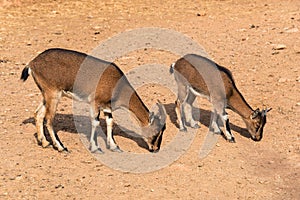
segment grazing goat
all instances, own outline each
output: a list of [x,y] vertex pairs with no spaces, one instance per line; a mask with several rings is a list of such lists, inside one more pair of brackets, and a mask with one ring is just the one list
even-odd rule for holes
[[53,122],[58,102],[62,96],[66,96],[81,101],[87,102],[90,107],[90,114],[92,127],[90,139],[90,148],[91,152],[102,152],[97,143],[97,137],[96,128],[99,124],[100,111],[103,111],[106,119],[107,127],[107,145],[110,150],[115,151],[121,151],[113,139],[112,130],[113,123],[112,112],[121,107],[125,107],[134,114],[142,127],[142,136],[144,140],[148,145],[149,151],[156,152],[160,149],[161,140],[166,126],[166,112],[164,107],[159,101],[157,104],[158,108],[158,113],[150,112],[128,81],[123,72],[113,63],[107,62],[80,52],[57,48],[55,49],[49,49],[40,54],[29,63],[22,71],[21,80],[26,81],[30,73],[42,94],[43,98],[42,102],[35,111],[35,116],[37,132],[37,140],[44,148],[51,144],[47,140],[44,134],[43,126],[44,118],[46,121],[46,126],[48,130],[54,147],[59,151],[67,150],[56,135],[53,129]]
[[272,109],[264,109],[261,111],[258,109],[254,110],[251,108],[237,88],[231,73],[229,70],[204,57],[193,54],[188,54],[181,58],[171,65],[170,72],[174,74],[178,87],[178,97],[175,103],[176,105],[176,111],[178,118],[180,131],[186,131],[185,125],[189,125],[193,128],[199,128],[199,126],[192,116],[192,104],[197,96],[202,96],[207,98],[213,104],[214,114],[211,123],[212,131],[216,133],[220,133],[222,132],[219,126],[218,122],[219,116],[225,129],[224,134],[228,141],[235,142],[234,137],[230,130],[228,114],[224,111],[227,108],[232,110],[241,116],[244,121],[251,136],[254,141],[261,141],[263,134],[263,129],[266,123],[266,113]]

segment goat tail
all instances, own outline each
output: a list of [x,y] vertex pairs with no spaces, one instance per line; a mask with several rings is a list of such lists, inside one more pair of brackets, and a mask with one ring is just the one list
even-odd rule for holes
[[28,65],[26,66],[25,67],[22,71],[22,73],[20,79],[24,81],[25,82],[29,76],[30,74],[30,69]]
[[175,63],[172,63],[169,70],[170,74],[174,73],[174,72],[175,68],[174,70]]

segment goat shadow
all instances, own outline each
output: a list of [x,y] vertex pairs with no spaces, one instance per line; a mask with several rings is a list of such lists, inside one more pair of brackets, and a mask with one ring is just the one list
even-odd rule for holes
[[[86,116],[77,115],[69,114],[64,114],[56,113],[54,120],[53,126],[55,133],[60,132],[58,131],[63,131],[76,134],[79,133],[84,135],[89,142],[91,130],[91,125],[90,118]],[[125,138],[133,140],[135,142],[142,148],[148,149],[148,146],[144,140],[140,137],[134,136],[135,134],[129,130],[124,127],[119,126],[118,124],[114,124],[113,129],[113,135],[117,135]],[[196,121],[200,118],[199,122],[205,126],[209,128],[210,124],[212,113],[211,111],[197,108],[193,107],[192,113],[193,117]],[[177,116],[175,110],[175,106],[174,102],[169,104],[164,104],[167,114],[169,117],[171,122],[178,128],[179,126],[177,122]],[[100,126],[98,126],[96,131],[101,138],[106,142],[106,123],[104,119],[100,118]],[[242,136],[247,138],[251,137],[247,130],[247,129],[240,127],[230,123],[230,126],[232,130],[238,133]],[[26,119],[21,123],[26,124],[32,123],[31,124],[35,125],[35,121],[33,117]],[[47,130],[44,125],[44,130],[45,136],[49,142],[51,140],[49,134]],[[37,138],[37,132],[33,135]],[[56,138],[59,139],[56,134]]]
[[[63,131],[71,133],[76,134],[80,133],[81,136],[86,137],[87,141],[91,140],[90,139],[91,131],[91,122],[89,117],[85,116],[69,114],[64,114],[56,113],[53,124],[53,128],[56,134],[56,138],[61,142],[57,135],[58,131]],[[142,148],[148,149],[147,143],[140,137],[129,130],[114,123],[113,130],[113,135],[116,135],[133,140],[135,142]],[[105,119],[100,118],[100,124],[96,129],[98,137],[102,138],[106,145],[106,124]],[[32,116],[21,123],[23,124],[33,124],[35,127],[35,120]],[[49,134],[44,122],[44,134],[48,141],[52,141]],[[37,133],[34,133],[35,138],[37,139]]]
[[[199,108],[197,108],[193,106],[192,109],[193,120],[198,121],[205,126],[209,128],[211,120],[212,114],[213,114],[212,111],[207,110]],[[175,111],[176,105],[173,103],[169,103],[171,104],[166,104],[164,105],[171,121],[178,129],[179,127],[177,115]],[[247,129],[230,123],[230,129],[238,133],[242,136],[247,138],[251,138],[251,136]],[[225,138],[224,134],[221,135]]]

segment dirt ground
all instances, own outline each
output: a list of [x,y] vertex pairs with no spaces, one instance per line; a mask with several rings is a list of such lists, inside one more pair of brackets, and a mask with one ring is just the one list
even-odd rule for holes
[[[1,87],[0,104],[0,199],[187,199],[300,199],[300,131],[299,127],[300,93],[300,0],[270,0],[260,1],[229,0],[186,1],[150,1],[146,2],[139,0],[117,2],[106,0],[102,1],[22,0],[18,1],[2,0],[0,4],[0,83]],[[266,106],[274,108],[268,115],[263,140],[257,143],[242,135],[245,125],[238,115],[228,110],[231,126],[236,137],[236,144],[229,143],[220,137],[216,146],[206,158],[199,159],[199,150],[208,129],[210,103],[205,100],[200,100],[202,112],[200,122],[201,126],[188,150],[175,162],[157,171],[137,174],[114,170],[102,163],[89,153],[81,141],[74,126],[71,100],[63,99],[59,106],[54,125],[60,138],[71,152],[67,153],[60,153],[51,148],[43,148],[37,145],[35,137],[36,130],[34,124],[33,113],[41,99],[39,91],[31,78],[23,84],[19,80],[21,72],[25,65],[39,53],[51,47],[61,47],[89,53],[103,41],[127,30],[143,27],[157,27],[171,29],[184,34],[201,44],[209,55],[218,63],[230,69],[234,76],[238,87],[250,105],[254,108]],[[145,85],[137,91],[148,107],[152,106],[158,98],[165,104],[168,112],[167,127],[163,140],[163,146],[170,142],[177,131],[174,107],[175,95],[166,89],[157,85]],[[133,52],[116,61],[124,72],[146,63],[160,63],[167,67],[178,58],[167,52],[151,50]],[[115,138],[117,142],[124,151],[148,153],[131,139],[118,134]]]

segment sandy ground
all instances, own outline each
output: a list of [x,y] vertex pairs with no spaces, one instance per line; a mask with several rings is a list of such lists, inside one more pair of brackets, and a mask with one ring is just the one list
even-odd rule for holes
[[[44,1],[25,0],[16,1],[0,0],[0,78],[1,91],[0,100],[0,199],[192,199],[300,199],[300,142],[299,119],[300,100],[299,96],[300,74],[300,2],[295,0],[287,1],[268,0],[264,1],[198,1],[172,1],[165,3],[158,1],[143,2],[138,0],[130,1]],[[212,59],[231,70],[239,88],[248,102],[253,108],[266,106],[274,108],[268,115],[263,141],[255,142],[243,136],[245,125],[238,115],[229,111],[231,126],[237,142],[233,144],[226,142],[221,136],[209,155],[203,159],[199,159],[199,150],[207,132],[210,113],[210,104],[205,100],[200,100],[195,109],[201,108],[200,129],[198,129],[191,145],[179,159],[159,170],[147,173],[134,173],[118,171],[103,164],[87,151],[80,138],[73,121],[71,100],[63,99],[59,106],[54,125],[60,138],[71,152],[67,153],[60,153],[51,148],[44,149],[36,143],[33,113],[42,98],[31,77],[24,85],[19,80],[21,71],[25,65],[40,52],[52,47],[66,48],[89,53],[103,41],[127,30],[143,27],[157,27],[171,29],[184,34],[202,45]],[[169,143],[177,132],[174,104],[175,94],[163,87],[149,84],[138,89],[139,94],[148,107],[153,106],[158,98],[165,104],[168,113],[167,128],[163,140],[163,147]],[[146,49],[129,53],[116,61],[125,73],[146,63],[159,63],[167,67],[179,57],[168,52]],[[149,153],[133,140],[122,135],[115,126],[116,141],[125,152]]]

